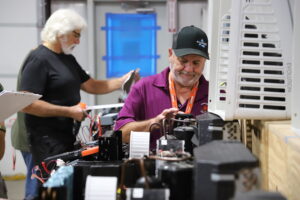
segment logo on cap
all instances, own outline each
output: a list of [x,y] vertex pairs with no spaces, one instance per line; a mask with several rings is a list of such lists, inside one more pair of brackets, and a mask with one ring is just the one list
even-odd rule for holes
[[199,40],[196,41],[199,46],[203,48],[206,48],[207,44],[207,42],[205,42],[202,38],[199,42]]

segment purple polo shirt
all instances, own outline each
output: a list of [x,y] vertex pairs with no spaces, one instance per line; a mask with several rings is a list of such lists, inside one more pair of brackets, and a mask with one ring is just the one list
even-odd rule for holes
[[[168,83],[168,75],[170,71],[169,66],[161,72],[161,73],[143,78],[131,87],[130,92],[127,98],[123,107],[119,113],[115,126],[115,130],[119,130],[123,126],[129,122],[147,120],[153,118],[160,114],[163,110],[172,107],[171,102]],[[202,103],[208,103],[208,83],[204,77],[205,76],[201,76],[199,80],[199,86],[191,113],[195,116],[199,115],[202,111],[201,106]],[[151,149],[156,146],[156,140],[161,136],[158,134],[151,134],[150,139]],[[179,110],[184,112],[188,103],[186,102],[181,106],[179,106]]]

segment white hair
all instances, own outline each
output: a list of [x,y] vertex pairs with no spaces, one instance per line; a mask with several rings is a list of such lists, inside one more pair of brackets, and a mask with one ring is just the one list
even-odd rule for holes
[[80,30],[84,29],[87,25],[86,22],[79,14],[72,10],[68,9],[59,9],[52,14],[47,21],[41,33],[41,40],[44,42],[49,42],[51,43],[56,41],[58,35],[59,36],[64,35],[75,30]]

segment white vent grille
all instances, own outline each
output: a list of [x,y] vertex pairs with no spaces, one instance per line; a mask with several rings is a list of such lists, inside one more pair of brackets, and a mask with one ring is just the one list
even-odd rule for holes
[[221,24],[219,36],[220,40],[219,42],[220,46],[219,51],[219,70],[217,76],[217,80],[218,80],[217,84],[218,90],[218,101],[223,102],[224,102],[225,105],[226,97],[226,91],[228,75],[228,71],[229,65],[228,67],[229,57],[229,52],[230,22],[230,15],[229,13],[225,15],[224,15],[221,20]]
[[[292,28],[290,15],[287,1],[279,0],[232,0],[230,14],[224,15],[223,20],[223,24],[228,24],[228,31],[224,25],[219,31],[222,33],[220,38],[217,76],[218,92],[215,92],[218,96],[213,103],[217,103],[212,108],[217,110],[209,110],[220,115],[223,119],[228,120],[245,118],[246,119],[285,119],[290,117],[291,67],[291,48]],[[227,23],[226,19],[230,20]]]

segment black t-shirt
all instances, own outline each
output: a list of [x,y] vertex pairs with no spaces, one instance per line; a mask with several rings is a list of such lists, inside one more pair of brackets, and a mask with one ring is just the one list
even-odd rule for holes
[[[41,44],[37,49],[33,50],[28,56],[23,65],[20,89],[22,91],[27,91],[43,95],[40,99],[52,104],[66,106],[72,106],[78,104],[80,101],[80,87],[83,82],[87,81],[90,77],[81,67],[76,60],[74,56],[63,54],[58,54],[50,50]],[[40,135],[38,136],[46,135],[53,137],[57,137],[64,141],[68,141],[70,142],[75,140],[74,136],[72,135],[73,119],[64,117],[40,117],[28,114],[26,114],[25,121],[28,132],[33,136]]]

